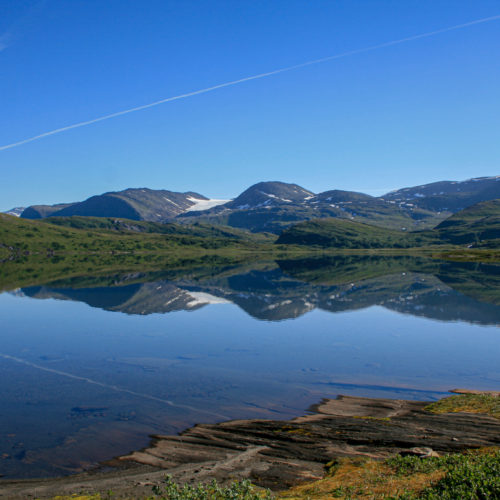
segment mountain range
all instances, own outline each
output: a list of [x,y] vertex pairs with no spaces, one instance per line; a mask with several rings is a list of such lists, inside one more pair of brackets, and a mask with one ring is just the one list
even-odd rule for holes
[[[250,187],[232,200],[215,200],[195,192],[176,192],[143,188],[130,189],[93,196],[82,202],[28,206],[19,216],[27,219],[40,219],[48,217],[87,216],[124,218],[138,221],[191,223],[196,222],[225,225],[257,232],[268,232],[279,234],[286,228],[298,222],[324,218],[335,218],[361,222],[385,228],[409,231],[433,228],[453,214],[476,203],[500,198],[500,176],[476,178],[464,181],[444,181],[396,190],[379,197],[351,191],[331,190],[316,194],[298,185],[279,182],[260,182]],[[18,216],[20,209],[14,209],[8,213]]]
[[155,190],[144,188],[138,189],[128,189],[118,192],[110,192],[91,197],[81,202],[52,205],[34,205],[27,208],[21,213],[21,218],[36,219],[56,216],[60,217],[75,216],[114,217],[124,218],[132,220],[142,220],[156,222],[165,222],[199,204],[205,207],[209,201],[206,197],[194,192],[181,193],[164,190]]

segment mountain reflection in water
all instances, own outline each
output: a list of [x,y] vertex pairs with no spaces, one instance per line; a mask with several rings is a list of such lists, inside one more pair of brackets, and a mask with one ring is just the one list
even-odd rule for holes
[[[152,277],[137,275],[114,276],[112,286],[99,286],[99,278],[87,287],[88,278],[72,279],[70,285],[60,281],[42,286],[22,288],[20,292],[26,296],[41,299],[50,298],[83,302],[91,306],[110,311],[142,315],[196,310],[209,304],[229,302],[237,305],[254,318],[269,321],[277,321],[296,318],[314,309],[318,309],[334,313],[378,306],[403,313],[446,321],[464,321],[487,325],[497,325],[500,321],[500,266],[480,264],[439,262],[403,257],[384,258],[376,257],[330,257],[317,259],[285,260],[265,264],[258,269],[233,267],[221,270],[220,274],[207,277],[204,269],[201,279],[192,276],[171,281],[159,280],[150,281]],[[108,277],[100,279],[109,281]]]
[[[59,262],[51,269],[26,266],[27,276],[9,263],[9,292],[0,294],[1,339],[0,358],[0,429],[0,476],[27,477],[68,474],[91,467],[98,462],[148,445],[149,435],[176,433],[195,423],[242,418],[289,418],[303,414],[312,403],[340,394],[407,399],[433,400],[455,386],[492,390],[500,387],[500,338],[496,327],[500,321],[500,266],[449,262],[418,258],[351,255],[241,264],[220,262],[208,267],[197,261],[146,272],[126,270],[107,274],[78,273],[73,267],[71,277],[58,274]],[[47,283],[35,282],[41,270],[59,278]]]

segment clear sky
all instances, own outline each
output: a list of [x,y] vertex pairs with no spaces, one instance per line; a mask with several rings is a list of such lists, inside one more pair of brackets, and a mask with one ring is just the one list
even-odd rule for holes
[[[261,179],[294,182],[316,192],[332,189],[347,189],[379,194],[395,188],[447,179],[455,180],[500,174],[500,19],[378,49],[359,53],[163,104],[0,151],[0,210],[32,204],[77,201],[102,192],[133,187],[163,188],[178,191],[196,191],[213,198],[231,198]],[[500,0],[31,0],[1,0],[0,5],[0,147],[65,126],[225,82],[500,14]]]

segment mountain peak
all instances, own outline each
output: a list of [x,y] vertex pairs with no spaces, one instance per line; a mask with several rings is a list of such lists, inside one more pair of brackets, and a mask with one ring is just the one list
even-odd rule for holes
[[364,201],[373,200],[373,197],[367,194],[362,193],[358,192],[341,190],[331,190],[320,193],[314,197],[316,201],[336,203],[340,202],[357,201]]
[[226,207],[234,209],[244,209],[285,204],[294,204],[301,203],[314,196],[314,193],[296,184],[290,184],[278,181],[268,181],[264,182],[260,182],[251,186],[230,203],[226,204]]

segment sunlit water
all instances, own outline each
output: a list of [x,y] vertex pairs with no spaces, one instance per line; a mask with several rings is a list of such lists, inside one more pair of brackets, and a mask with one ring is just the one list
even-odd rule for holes
[[[9,477],[28,477],[71,473],[148,444],[150,434],[176,433],[195,423],[257,417],[285,419],[303,414],[310,405],[339,394],[426,400],[437,399],[454,387],[497,390],[500,386],[500,309],[495,298],[484,300],[481,293],[465,293],[444,283],[445,277],[412,271],[358,280],[328,278],[328,284],[312,284],[273,264],[263,269],[232,271],[229,277],[191,280],[120,283],[113,287],[71,287],[54,284],[0,294],[1,339],[0,350],[0,474]],[[471,281],[476,283],[493,271],[473,269]],[[456,275],[447,268],[447,277]]]

